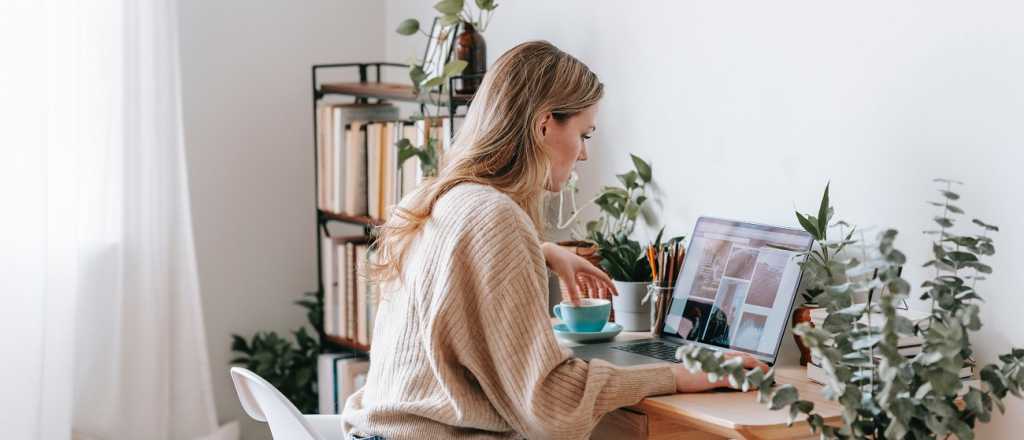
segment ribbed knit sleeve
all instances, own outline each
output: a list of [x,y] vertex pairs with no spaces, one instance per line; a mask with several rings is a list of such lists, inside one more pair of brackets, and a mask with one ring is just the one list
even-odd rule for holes
[[469,282],[459,283],[464,288],[439,318],[453,355],[469,372],[498,414],[517,432],[529,439],[570,439],[585,438],[604,414],[619,407],[635,404],[646,396],[671,393],[676,390],[670,364],[623,368],[598,360],[587,362],[571,356],[571,352],[559,346],[553,334],[548,313],[546,271],[539,240],[527,216],[511,200],[495,203],[473,220],[473,232],[464,236],[462,270]]

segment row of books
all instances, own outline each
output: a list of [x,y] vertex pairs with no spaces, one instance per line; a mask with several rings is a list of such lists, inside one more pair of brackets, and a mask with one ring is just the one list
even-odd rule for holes
[[[913,358],[922,352],[924,343],[923,337],[919,335],[900,335],[897,344],[899,353],[908,359]],[[828,375],[822,367],[819,359],[813,357],[807,366],[807,376],[811,381],[822,384],[826,383]],[[908,319],[916,325],[925,325],[929,315],[928,313],[910,310],[897,310],[898,314]],[[822,326],[828,315],[827,311],[823,308],[811,311],[811,322],[817,327]],[[968,360],[960,371],[960,378],[965,380],[973,378],[975,365],[974,360]],[[884,322],[884,317],[876,313],[871,316],[872,321],[876,324]],[[877,353],[874,360],[876,364],[882,358]],[[860,320],[867,324],[867,315]]]
[[378,299],[377,288],[364,277],[372,251],[369,246],[370,238],[365,236],[350,236],[348,237],[322,237],[322,272],[324,291],[324,331],[328,335],[346,339],[368,346],[372,341],[372,334]]
[[448,143],[448,118],[428,126],[425,121],[398,121],[398,109],[391,104],[323,103],[318,108],[318,132],[317,149],[318,171],[318,208],[324,211],[382,219],[386,218],[390,208],[416,187],[423,177],[417,157],[413,156],[399,165],[399,151],[395,144],[402,139],[407,139],[418,148],[422,148],[429,136],[444,140],[442,148]]

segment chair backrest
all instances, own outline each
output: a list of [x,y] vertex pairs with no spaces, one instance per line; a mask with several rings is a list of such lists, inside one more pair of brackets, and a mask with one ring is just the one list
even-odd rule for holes
[[255,420],[268,423],[274,439],[283,440],[324,440],[313,428],[305,418],[292,403],[271,384],[261,377],[248,369],[233,366],[230,371],[241,405],[247,414]]

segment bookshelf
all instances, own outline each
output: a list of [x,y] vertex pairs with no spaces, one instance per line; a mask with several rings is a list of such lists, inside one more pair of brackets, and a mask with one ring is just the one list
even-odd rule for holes
[[[321,176],[317,142],[319,130],[318,106],[323,99],[329,96],[352,97],[355,103],[372,103],[403,102],[419,104],[421,114],[425,114],[427,104],[420,101],[415,94],[411,85],[383,82],[381,73],[384,68],[409,69],[407,64],[384,62],[314,64],[311,69],[314,160],[314,184],[318,195]],[[374,227],[383,225],[383,219],[321,209],[318,199],[316,214],[316,239],[318,296],[323,304],[325,291],[323,280],[324,263],[323,258],[321,236],[331,237],[327,225],[333,222],[343,223],[362,227],[364,236],[371,236]],[[439,93],[433,97],[448,111],[447,117],[452,118],[465,116],[458,114],[458,110],[469,105],[474,96],[452,92],[456,80],[483,75],[462,75],[450,78],[447,94]],[[321,328],[318,332],[326,352],[351,351],[365,353],[369,351],[369,345],[360,343],[352,339],[329,335]],[[354,69],[358,74],[358,81],[336,82],[320,82],[319,77],[322,72]],[[450,125],[449,137],[454,135],[454,123]]]

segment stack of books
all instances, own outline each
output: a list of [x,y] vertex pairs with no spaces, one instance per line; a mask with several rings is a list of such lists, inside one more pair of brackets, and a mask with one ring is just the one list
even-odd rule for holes
[[389,104],[321,104],[318,109],[319,127],[317,144],[318,172],[318,208],[323,211],[368,217],[379,220],[386,219],[390,209],[423,180],[418,158],[414,156],[399,164],[397,142],[407,138],[416,148],[423,148],[430,134],[444,141],[437,147],[443,149],[449,145],[448,128],[450,120],[446,118],[435,126],[428,127],[425,121],[399,121],[397,108]]
[[[897,345],[899,353],[908,358],[913,358],[922,352],[924,341],[923,337],[918,335],[912,336],[900,335]],[[826,383],[828,375],[822,367],[819,359],[813,356],[807,366],[807,376],[811,381],[821,384]],[[929,313],[909,310],[898,310],[897,313],[909,319],[916,325],[922,324],[929,317]],[[815,327],[821,327],[828,315],[826,309],[822,308],[811,311],[811,321]],[[968,360],[960,371],[960,378],[965,380],[973,378],[975,365],[974,360]],[[871,318],[873,323],[877,325],[885,320],[880,314],[873,314]],[[874,361],[879,363],[881,356],[876,352]],[[867,324],[869,318],[866,316],[861,319],[862,323]]]
[[378,290],[365,276],[372,253],[369,246],[370,238],[365,236],[351,236],[347,237],[322,237],[322,271],[324,290],[324,330],[327,335],[349,340],[368,347],[372,341],[372,333],[378,301]]

